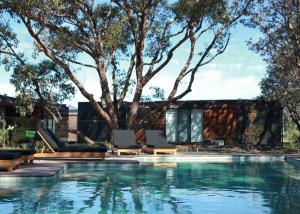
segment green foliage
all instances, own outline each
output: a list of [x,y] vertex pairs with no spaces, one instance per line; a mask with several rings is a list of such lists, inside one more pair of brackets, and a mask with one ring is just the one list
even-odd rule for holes
[[[178,0],[172,1],[166,0],[154,1],[132,0],[125,1],[121,0],[103,1],[35,0],[2,0],[0,4],[0,11],[21,23],[27,30],[34,42],[35,52],[35,57],[40,56],[40,52],[55,64],[42,62],[34,65],[21,57],[19,53],[10,53],[18,63],[13,66],[14,73],[13,82],[21,93],[26,95],[29,99],[38,97],[39,101],[55,103],[69,97],[73,90],[65,81],[69,79],[75,84],[85,98],[89,100],[96,112],[107,124],[110,129],[115,129],[118,125],[117,117],[118,108],[131,91],[135,105],[131,106],[128,121],[129,127],[133,129],[140,101],[143,101],[143,89],[149,89],[149,81],[166,69],[179,49],[188,46],[189,53],[179,68],[174,71],[168,71],[174,73],[174,83],[169,95],[165,96],[165,92],[157,87],[151,88],[154,99],[167,99],[172,102],[182,98],[190,92],[197,73],[200,67],[209,63],[226,50],[230,37],[230,30],[247,10],[252,0],[229,1],[221,0],[196,1],[192,0]],[[76,75],[76,71],[81,68],[96,73],[99,77],[99,88],[94,89],[102,92],[100,106],[92,93],[88,91]],[[62,75],[53,77],[46,71],[56,71]],[[62,73],[54,66],[60,66]],[[36,85],[37,81],[40,85],[40,91]],[[188,81],[184,86],[181,81]]]
[[19,64],[14,67],[10,82],[15,86],[16,90],[21,96],[20,98],[24,100],[33,99],[41,103],[41,104],[46,103],[54,104],[61,103],[67,99],[71,99],[75,92],[75,88],[70,82],[68,77],[58,65],[53,62],[49,61],[43,61],[35,65],[33,64],[29,64],[23,65]]
[[10,135],[11,131],[15,128],[12,126],[8,126],[7,129],[4,125],[1,129],[0,127],[0,147],[6,147],[11,146],[11,142],[9,138],[10,138]]
[[286,145],[289,150],[294,150],[299,149],[300,145],[298,142],[298,138],[300,137],[300,133],[296,126],[292,123],[289,123],[287,127],[287,129],[284,137],[287,141],[287,143]]
[[159,101],[165,100],[165,90],[162,88],[155,86],[157,87],[150,87],[150,88],[152,91],[152,96],[154,99],[161,100]]
[[165,91],[164,89],[157,86],[154,86],[150,87],[151,94],[149,95],[144,95],[141,97],[141,101],[143,102],[160,101],[164,101],[165,99]]
[[13,72],[10,81],[15,87],[16,91],[18,94],[17,105],[17,109],[21,116],[26,116],[31,114],[34,110],[36,105],[44,108],[48,111],[56,111],[52,109],[58,108],[58,104],[62,103],[66,100],[71,99],[75,93],[75,89],[73,85],[69,80],[67,76],[59,66],[53,62],[45,60],[37,64],[28,64],[16,63],[14,67],[12,68]]
[[[74,96],[75,89],[69,78],[59,65],[52,61],[46,60],[39,61],[33,56],[34,61],[38,62],[33,64],[32,60],[25,57],[24,53],[18,51],[19,42],[16,34],[11,27],[9,22],[5,21],[7,18],[7,14],[1,12],[1,7],[0,10],[0,62],[5,66],[5,70],[12,73],[10,81],[15,87],[19,99],[16,107],[19,113],[23,116],[27,116],[32,113],[36,105],[50,109],[55,104],[62,104],[65,100],[70,99]],[[20,2],[20,4],[15,4],[14,6],[17,11],[24,9],[20,6],[25,4],[25,2]],[[37,1],[29,1],[26,3],[34,5],[38,3]],[[72,52],[74,48],[67,48],[66,52]],[[66,47],[71,45],[64,40]],[[55,39],[60,39],[59,36],[53,38],[53,44]],[[66,36],[62,32],[57,35]],[[56,5],[58,1],[51,2]]]
[[263,35],[257,40],[250,40],[249,45],[250,49],[260,54],[267,63],[267,73],[260,83],[262,94],[267,100],[279,100],[285,108],[289,111],[289,115],[300,131],[300,114],[298,108],[300,105],[300,92],[299,88],[300,82],[300,52],[300,14],[299,10],[300,6],[300,1],[272,0],[265,1],[257,0],[253,6],[253,10],[249,14],[249,19],[243,21],[245,24],[250,27],[259,29]]
[[230,18],[228,12],[228,8],[227,1],[223,0],[215,0],[203,1],[185,0],[181,0],[176,2],[173,4],[173,10],[181,21],[186,21],[192,23],[199,23],[203,17],[203,14],[210,22],[214,22],[227,23]]
[[25,132],[31,130],[36,130],[37,124],[37,123],[34,119],[30,119],[23,117],[20,117],[16,118],[10,118],[4,123],[3,123],[1,128],[0,129],[0,146],[13,147],[19,148],[20,146],[25,145],[27,145],[24,143],[30,143],[30,139],[26,137]]
[[256,107],[252,106],[249,111],[248,114],[248,125],[244,132],[243,136],[246,143],[246,147],[251,150],[259,145],[260,137],[262,133],[263,129],[255,123],[255,122],[257,115]]

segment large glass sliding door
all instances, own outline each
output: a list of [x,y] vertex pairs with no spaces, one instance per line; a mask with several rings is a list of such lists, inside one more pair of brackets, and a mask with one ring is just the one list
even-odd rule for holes
[[203,110],[201,109],[192,109],[191,112],[191,142],[202,142],[204,141],[203,132]]
[[177,116],[178,120],[177,127],[177,137],[178,135],[177,142],[180,143],[186,143],[190,142],[190,111],[186,109],[180,109],[176,111],[178,112]]
[[176,133],[177,127],[177,110],[175,109],[170,109],[166,111],[166,137],[168,142],[176,143],[177,141],[177,131]]
[[204,141],[203,132],[203,109],[168,109],[166,112],[166,133],[167,141],[169,142],[183,144],[192,142],[193,143],[198,143]]

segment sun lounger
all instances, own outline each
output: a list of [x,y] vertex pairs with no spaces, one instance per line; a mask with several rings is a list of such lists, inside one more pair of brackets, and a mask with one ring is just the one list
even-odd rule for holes
[[107,148],[104,146],[81,146],[71,146],[65,145],[57,139],[52,137],[52,134],[48,131],[41,128],[37,132],[42,139],[46,146],[49,148],[50,152],[44,152],[44,150],[43,149],[41,153],[38,153],[34,156],[38,157],[57,158],[101,158],[103,161],[105,158],[105,153],[107,152]]
[[146,137],[146,143],[147,147],[143,149],[146,152],[150,152],[154,154],[155,155],[158,153],[169,153],[176,154],[177,151],[176,146],[168,143],[165,137],[164,131],[162,130],[147,130],[145,131]]
[[15,168],[19,168],[20,163],[22,159],[22,155],[20,153],[16,152],[12,152],[0,151],[0,166],[4,166],[8,172],[10,172]]
[[20,153],[22,157],[22,161],[24,161],[24,163],[33,163],[34,159],[34,154],[36,154],[36,151],[35,150],[23,149],[7,148],[3,149],[0,150],[0,151],[12,153],[16,153],[14,152]]
[[135,136],[135,134],[133,130],[114,130],[113,133],[114,151],[118,152],[117,153],[117,155],[120,155],[122,153],[129,153],[140,154],[141,152],[141,147],[140,145],[136,143]]

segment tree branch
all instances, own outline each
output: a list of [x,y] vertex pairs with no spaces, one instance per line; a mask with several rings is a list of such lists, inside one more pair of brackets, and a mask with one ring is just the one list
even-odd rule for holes
[[30,20],[31,19],[26,20],[23,16],[21,18],[27,29],[30,34],[40,46],[46,56],[55,62],[60,66],[62,67],[62,68],[70,78],[71,80],[77,87],[81,92],[90,102],[97,112],[101,118],[104,118],[109,128],[110,126],[111,128],[111,120],[109,116],[98,104],[94,98],[92,94],[88,93],[78,79],[75,77],[70,69],[67,64],[66,64],[55,56],[41,39],[34,32],[31,25]]

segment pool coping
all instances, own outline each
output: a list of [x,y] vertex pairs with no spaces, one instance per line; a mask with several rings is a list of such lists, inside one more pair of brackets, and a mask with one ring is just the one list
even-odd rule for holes
[[[234,161],[243,162],[260,162],[281,161],[285,161],[294,165],[300,166],[300,154],[299,156],[299,160],[293,160],[294,157],[281,154],[240,154],[236,153],[226,154],[191,154],[186,153],[182,154],[178,154],[174,156],[159,155],[155,156],[151,155],[140,155],[136,156],[132,155],[125,156],[108,156],[107,160],[101,161],[94,159],[64,159],[46,160],[44,159],[35,161],[35,166],[37,170],[43,164],[49,164],[51,170],[47,171],[46,169],[40,173],[36,170],[32,172],[29,170],[31,165],[23,165],[26,167],[19,169],[15,170],[9,173],[5,172],[0,172],[0,183],[12,183],[28,181],[32,182],[37,181],[56,181],[62,177],[66,168],[68,164],[87,164],[97,166],[105,165],[110,164],[141,164],[145,163],[166,162],[183,162],[216,163],[229,163]],[[29,169],[26,171],[24,173],[24,169]]]
[[202,155],[195,155],[163,156],[137,156],[136,158],[140,163],[148,162],[152,163],[153,162],[189,162],[210,163],[229,163],[235,161],[243,162],[246,161],[261,162],[280,161],[278,160],[283,161],[284,159],[284,155],[266,155],[246,154],[206,154]]

